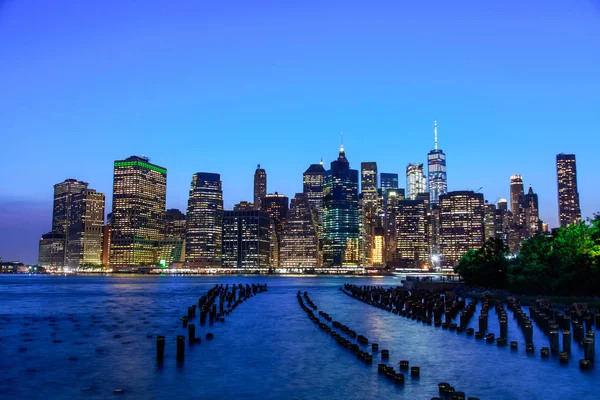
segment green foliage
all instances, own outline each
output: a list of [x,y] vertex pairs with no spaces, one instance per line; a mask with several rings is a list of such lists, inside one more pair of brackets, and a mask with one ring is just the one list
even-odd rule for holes
[[509,263],[505,245],[499,240],[488,240],[482,248],[465,253],[455,268],[468,284],[487,287],[504,288],[516,293],[531,295],[576,296],[600,296],[600,214],[596,214],[594,219],[554,230],[551,235],[538,235],[525,241],[517,258]]
[[490,238],[485,243],[483,247],[477,250],[470,250],[462,256],[454,270],[464,279],[467,284],[478,286],[494,288],[504,288],[506,284],[506,279],[508,271],[508,248],[504,242],[500,239],[494,239]]

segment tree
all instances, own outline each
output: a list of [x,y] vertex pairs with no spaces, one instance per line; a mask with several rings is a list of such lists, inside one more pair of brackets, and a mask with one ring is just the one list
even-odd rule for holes
[[508,256],[509,251],[507,245],[500,239],[489,238],[481,248],[477,250],[470,250],[463,255],[454,269],[465,281],[467,284],[493,288],[504,288],[506,285],[506,279],[509,265]]

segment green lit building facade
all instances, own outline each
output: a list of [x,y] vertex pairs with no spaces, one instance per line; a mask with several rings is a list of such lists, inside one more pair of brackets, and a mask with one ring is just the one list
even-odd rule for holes
[[157,262],[157,243],[163,237],[166,202],[166,191],[167,169],[150,163],[148,158],[133,156],[123,160],[114,161],[113,201],[110,254],[110,266],[119,269],[135,266],[151,265]]

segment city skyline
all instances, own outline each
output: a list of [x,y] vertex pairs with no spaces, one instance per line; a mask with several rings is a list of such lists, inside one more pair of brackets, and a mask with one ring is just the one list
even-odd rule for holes
[[[507,2],[499,5],[492,15],[477,2],[401,6],[390,3],[379,9],[348,3],[342,8],[331,5],[305,5],[303,12],[293,5],[271,5],[271,18],[243,7],[236,11],[221,5],[199,6],[191,3],[167,10],[127,8],[116,2],[97,5],[74,2],[67,13],[64,8],[17,1],[3,4],[0,28],[0,51],[3,55],[0,78],[5,94],[0,101],[0,127],[7,151],[22,158],[1,171],[0,257],[34,263],[40,234],[51,230],[52,185],[70,178],[87,182],[99,192],[107,194],[105,210],[112,210],[110,165],[133,154],[150,156],[151,162],[169,169],[166,208],[186,209],[190,176],[199,170],[219,173],[223,182],[224,204],[229,211],[238,201],[252,201],[252,175],[258,162],[268,172],[270,193],[278,192],[291,198],[302,190],[302,172],[322,159],[329,166],[343,130],[345,147],[355,169],[363,161],[376,161],[380,172],[397,173],[403,183],[407,163],[427,163],[427,153],[433,149],[433,120],[438,122],[439,144],[447,156],[448,191],[482,188],[486,199],[509,198],[509,176],[519,173],[539,196],[540,219],[558,227],[558,213],[555,154],[576,154],[582,218],[587,218],[599,210],[600,189],[595,184],[595,150],[600,144],[600,136],[593,133],[600,84],[596,71],[600,55],[589,51],[600,38],[597,7],[585,1],[546,4],[543,10],[533,5]],[[223,35],[209,15],[230,26]],[[107,30],[102,21],[111,21],[122,29]],[[87,151],[80,151],[90,139],[95,141]],[[556,36],[567,26],[569,37]],[[179,22],[162,25],[163,18]],[[77,36],[67,34],[75,29],[82,34]],[[154,29],[161,24],[160,36]],[[485,47],[478,38],[486,37]]]

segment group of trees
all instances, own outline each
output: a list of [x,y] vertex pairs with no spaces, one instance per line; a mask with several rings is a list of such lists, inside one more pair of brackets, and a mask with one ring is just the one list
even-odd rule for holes
[[539,234],[525,241],[517,257],[510,259],[507,245],[500,239],[488,239],[481,249],[471,250],[464,254],[454,269],[468,284],[478,286],[508,290],[515,293],[532,295],[581,296],[600,296],[600,213],[594,219],[553,230],[552,234]]

